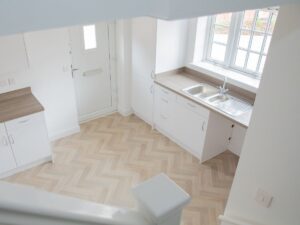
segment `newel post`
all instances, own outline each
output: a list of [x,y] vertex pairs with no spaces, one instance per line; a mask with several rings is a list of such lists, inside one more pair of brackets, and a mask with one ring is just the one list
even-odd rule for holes
[[191,198],[188,193],[187,193],[174,182],[165,174],[160,174],[136,186],[132,191],[135,198],[138,204],[138,209],[149,222],[156,225],[180,225],[181,220],[181,216],[183,208],[188,204]]

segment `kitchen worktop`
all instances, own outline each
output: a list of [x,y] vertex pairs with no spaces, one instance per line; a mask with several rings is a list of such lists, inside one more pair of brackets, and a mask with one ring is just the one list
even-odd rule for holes
[[[168,89],[172,91],[205,107],[224,116],[225,117],[247,128],[250,122],[252,110],[241,115],[236,117],[228,114],[207,103],[199,98],[190,95],[183,91],[183,89],[196,85],[200,83],[207,83],[211,85],[216,86],[215,84],[210,83],[198,76],[184,72],[174,71],[174,73],[171,72],[162,74],[158,74],[155,79],[155,83]],[[230,91],[229,94],[233,96],[248,102],[243,98],[236,93]]]
[[43,107],[31,92],[31,88],[27,87],[29,88],[25,88],[6,93],[0,94],[0,122],[4,122],[32,114],[43,111],[44,109]]

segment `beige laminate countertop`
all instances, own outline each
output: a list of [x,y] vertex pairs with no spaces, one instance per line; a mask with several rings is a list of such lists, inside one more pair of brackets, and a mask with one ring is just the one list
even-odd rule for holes
[[34,96],[32,93],[30,88],[24,88],[18,90],[6,93],[0,94],[0,122],[4,122],[32,114],[43,111],[44,109],[42,105],[39,102]]
[[[207,83],[208,82],[195,75],[192,75],[185,72],[180,72],[176,73],[172,73],[159,75],[158,74],[155,80],[155,83],[177,93],[178,94],[199,104],[213,111],[218,113],[231,120],[239,124],[244,127],[248,128],[249,123],[251,118],[252,110],[237,117],[233,116],[230,115],[222,111],[200,99],[187,94],[181,89],[187,88],[200,83]],[[230,93],[230,94],[238,98],[245,100],[246,99],[241,98],[238,94],[231,92]],[[209,83],[212,85],[214,84]]]

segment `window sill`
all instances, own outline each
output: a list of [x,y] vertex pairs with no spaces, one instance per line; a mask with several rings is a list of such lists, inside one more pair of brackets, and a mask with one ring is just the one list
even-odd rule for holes
[[224,80],[223,79],[225,75],[227,78],[228,83],[234,85],[251,92],[256,93],[259,87],[260,81],[259,79],[252,78],[240,73],[229,70],[224,69],[224,68],[213,65],[208,63],[202,62],[198,63],[191,63],[186,66],[189,68],[195,70],[204,74],[215,78],[220,80]]

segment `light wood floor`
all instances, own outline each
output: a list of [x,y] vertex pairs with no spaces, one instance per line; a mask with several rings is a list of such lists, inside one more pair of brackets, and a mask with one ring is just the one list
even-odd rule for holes
[[52,192],[76,197],[101,203],[124,207],[134,207],[134,200],[130,193],[132,187],[141,182],[157,174],[164,172],[191,195],[192,201],[184,211],[182,225],[214,225],[219,224],[217,217],[223,213],[239,158],[228,151],[201,165],[197,159],[161,134],[151,129],[151,127],[135,116],[123,117],[117,114],[109,116],[86,123],[81,126],[81,132],[53,143],[54,159],[54,164],[48,163],[31,169],[5,179],[10,182],[31,185]]

